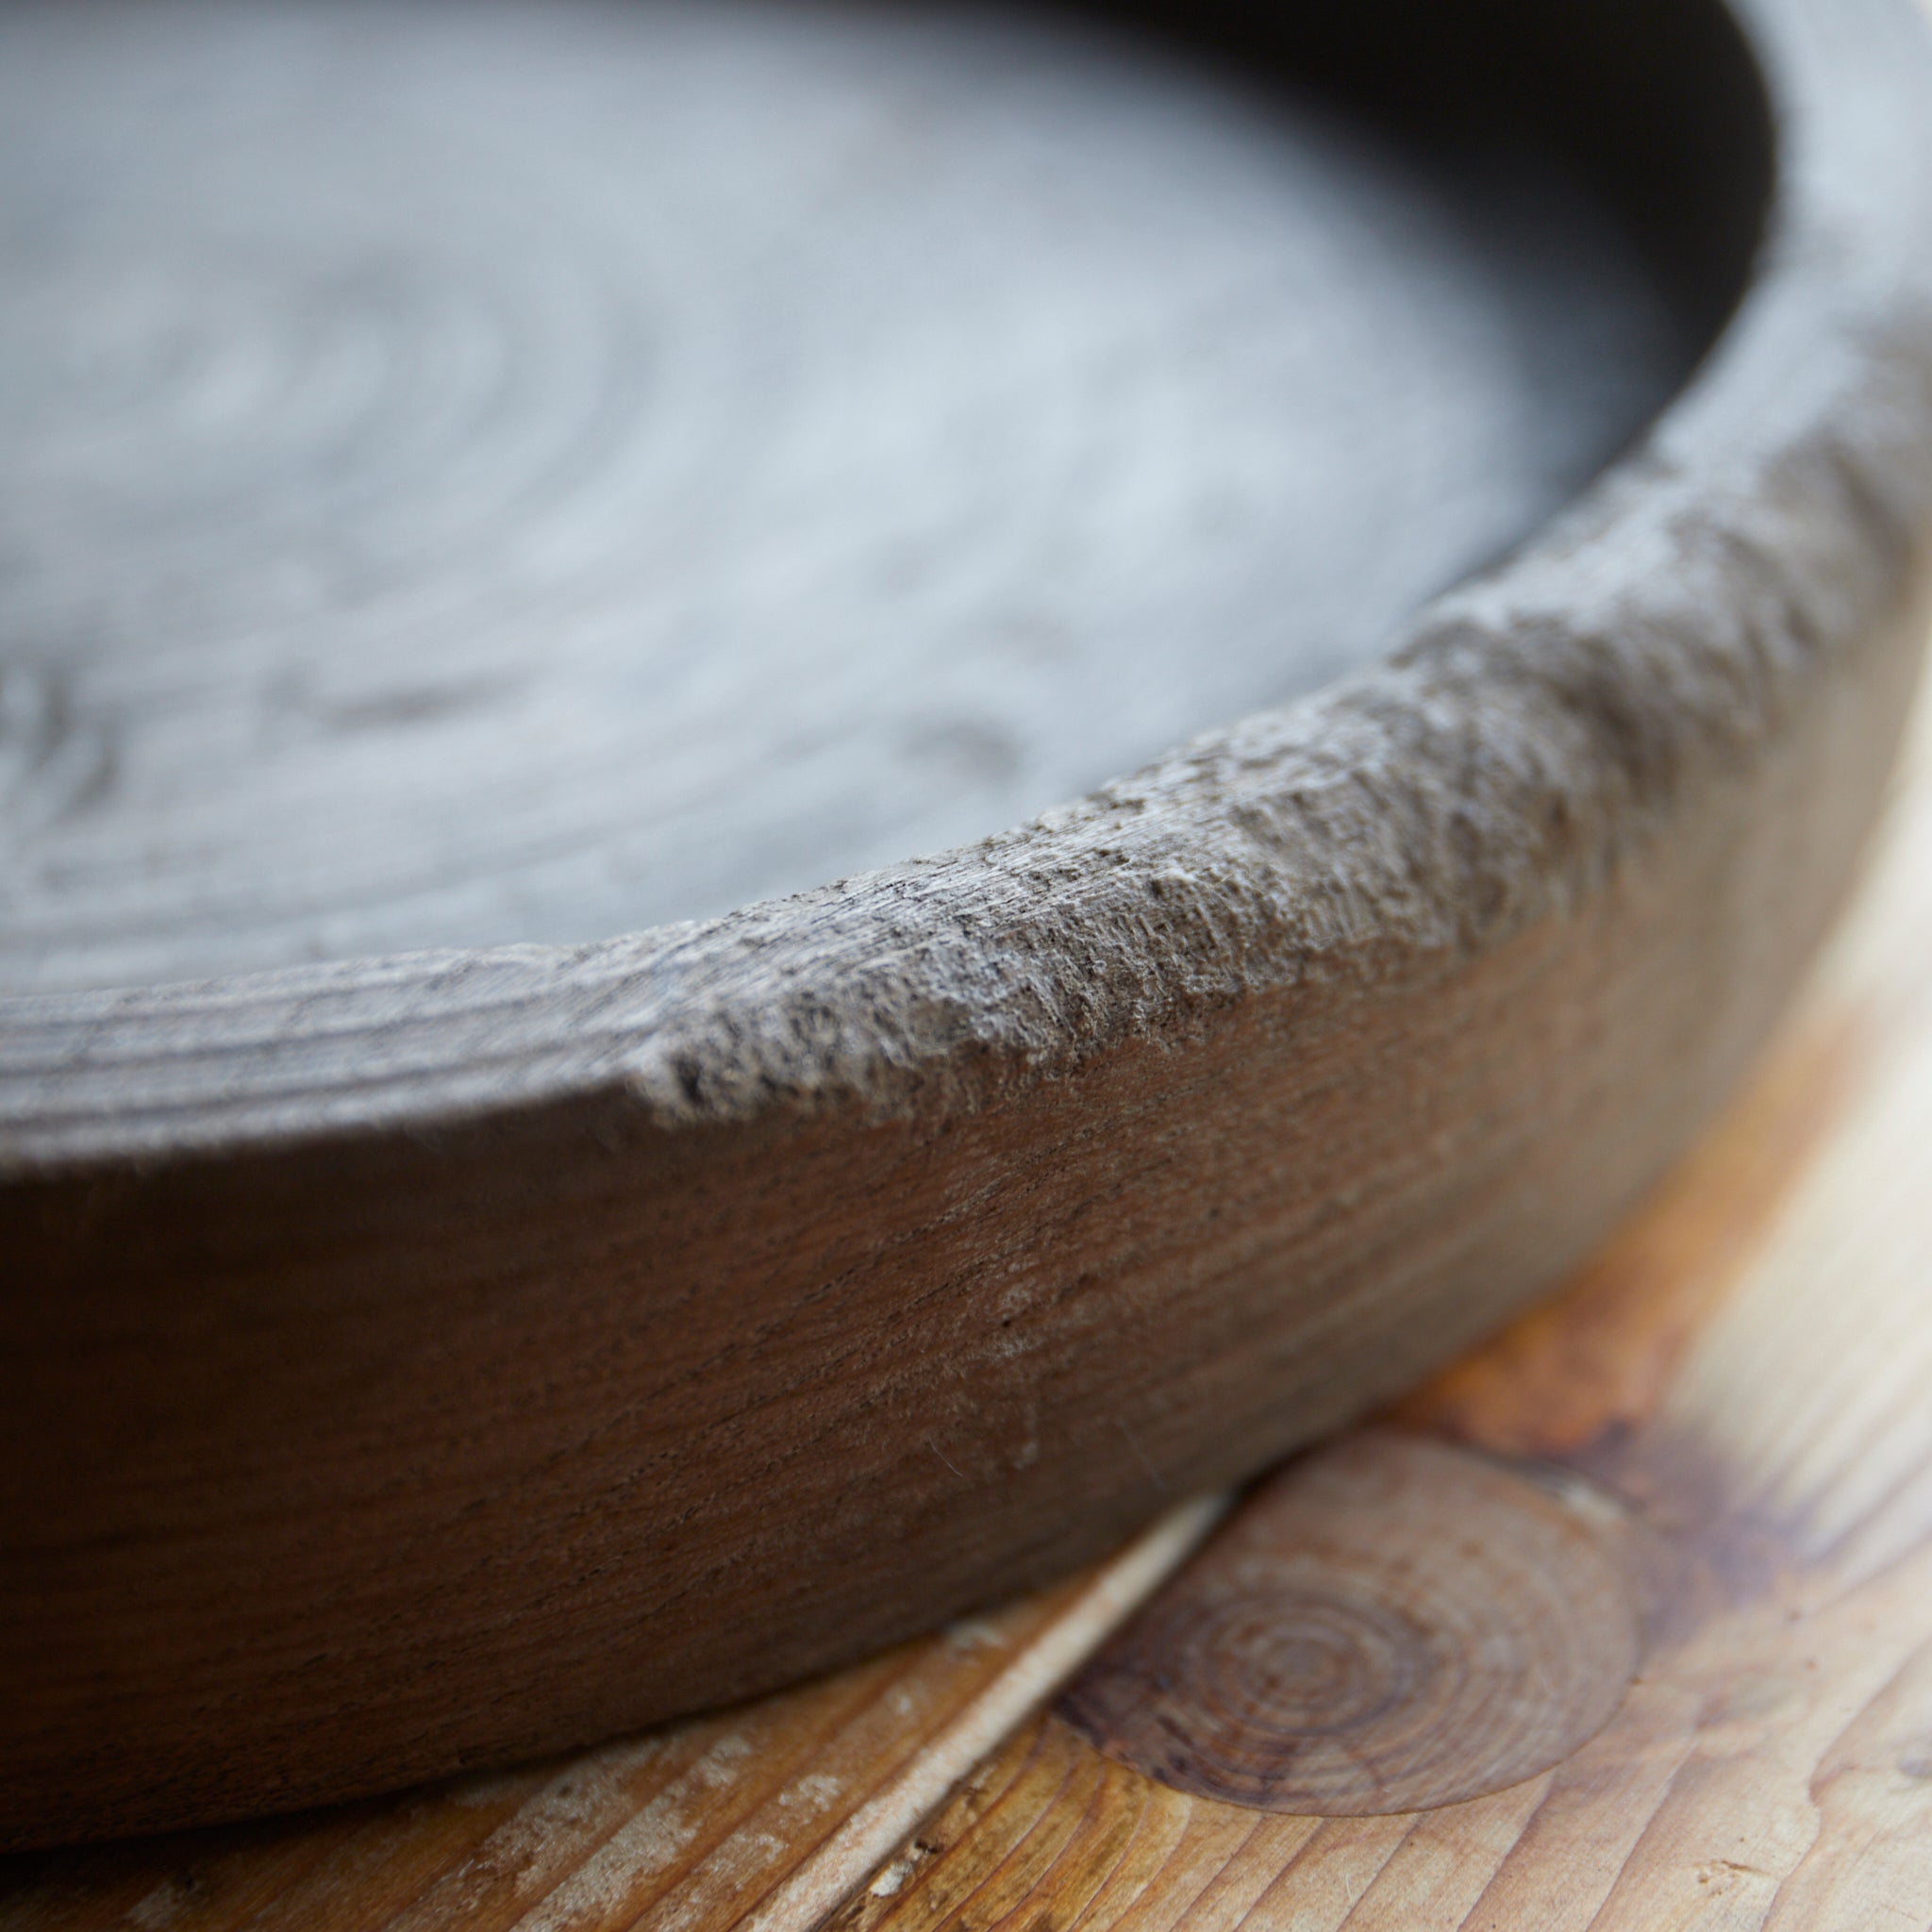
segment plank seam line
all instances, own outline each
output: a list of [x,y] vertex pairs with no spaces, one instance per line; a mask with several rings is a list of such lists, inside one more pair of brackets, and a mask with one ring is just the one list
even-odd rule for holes
[[1034,1641],[900,1777],[862,1807],[747,1920],[741,1932],[811,1932],[941,1802],[954,1784],[986,1756],[1112,1633],[1193,1550],[1225,1512],[1232,1499],[1225,1493],[1192,1500],[1169,1512],[1108,1565],[1068,1612]]

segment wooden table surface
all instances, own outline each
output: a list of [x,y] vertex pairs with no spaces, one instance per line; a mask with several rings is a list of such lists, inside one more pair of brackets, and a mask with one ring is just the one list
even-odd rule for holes
[[0,1928],[605,1928],[1011,1927],[1582,1928],[1923,1928],[1932,1924],[1932,706],[1924,706],[1889,824],[1850,917],[1752,1089],[1634,1223],[1565,1291],[1383,1420],[1237,1499],[1187,1499],[1132,1549],[1056,1591],[789,1694],[559,1761],[321,1815],[0,1863]]

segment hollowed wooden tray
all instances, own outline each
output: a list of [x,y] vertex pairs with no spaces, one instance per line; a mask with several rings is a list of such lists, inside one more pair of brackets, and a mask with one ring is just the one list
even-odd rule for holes
[[1238,1477],[1406,1386],[1555,1278],[1666,1164],[1736,1079],[1829,919],[1881,788],[1918,658],[1932,483],[1932,67],[1904,0],[1316,6],[984,17],[899,8],[250,7],[171,0],[0,10],[7,533],[4,974],[0,1842],[16,1845],[283,1809],[558,1748],[786,1682],[1071,1568],[1179,1495]]

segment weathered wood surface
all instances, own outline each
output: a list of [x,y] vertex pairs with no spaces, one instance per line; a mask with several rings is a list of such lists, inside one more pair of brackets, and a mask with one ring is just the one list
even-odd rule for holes
[[[1707,0],[1367,0],[1346,8],[1152,8],[1231,35],[1257,74],[1317,56],[1378,87],[1417,138],[1509,138],[1607,196],[1679,312],[1714,333],[1732,294],[1748,299],[1645,445],[1502,566],[1435,602],[1371,669],[1205,736],[1073,806],[974,845],[712,921],[601,941],[365,959],[201,984],[24,995],[0,1007],[0,1362],[17,1366],[0,1407],[0,1841],[19,1846],[293,1807],[576,1746],[845,1663],[1111,1548],[1174,1495],[1218,1488],[1386,1400],[1520,1307],[1593,1246],[1732,1089],[1826,926],[1878,795],[1921,646],[1932,494],[1932,63],[1903,0],[1753,0],[1747,47]],[[26,689],[30,748],[65,714]],[[425,724],[408,701],[348,715]],[[205,421],[250,399],[217,383]],[[1776,242],[1743,287],[1766,213]]]
[[[1407,1812],[1397,1782],[1387,1817],[1275,1816],[1195,1794],[1186,1774],[1158,1783],[1093,1751],[1082,1731],[1131,1749],[1147,1708],[1108,1697],[1115,1670],[1159,1676],[1171,1738],[1212,1716],[1190,1676],[1191,1637],[1164,1626],[1184,1577],[1049,1716],[1023,1728],[837,1919],[840,1928],[1114,1927],[1481,1928],[1481,1932],[1651,1932],[1659,1926],[1844,1932],[1932,1924],[1932,1197],[1924,1184],[1932,1075],[1932,707],[1926,707],[1901,803],[1857,915],[1753,1091],[1570,1290],[1407,1401],[1394,1420],[1444,1444],[1434,1455],[1518,1457],[1524,1490],[1558,1473],[1627,1519],[1625,1587],[1643,1599],[1647,1650],[1616,1715],[1571,1756],[1493,1795]],[[1290,1676],[1248,1711],[1250,1740],[1274,1733],[1281,1777],[1356,1740],[1357,1781],[1331,1809],[1360,1810],[1381,1740],[1441,1717],[1422,1673],[1407,1694],[1297,1738],[1291,1721],[1308,1691]],[[1519,1658],[1535,1659],[1537,1602],[1485,1539],[1445,1557],[1456,1517],[1414,1535],[1432,1491],[1452,1512],[1457,1482],[1424,1471],[1387,1516],[1438,1569],[1429,1589],[1525,1619]],[[1484,1725],[1452,1724],[1434,1739],[1444,1775],[1483,1776]],[[1376,1566],[1345,1550],[1324,1578],[1331,1594],[1377,1584]],[[1546,1708],[1560,1714],[1569,1693],[1553,1676]]]
[[149,984],[430,946],[589,942],[746,905],[1002,832],[1140,766],[1191,735],[1309,691],[1373,658],[1424,599],[1535,530],[1670,399],[1701,345],[1601,199],[1554,167],[1509,173],[1452,153],[1419,170],[1358,114],[1026,9],[730,0],[517,5],[10,0],[0,6],[1,498],[8,535],[0,741],[0,992]]
[[[1605,1727],[1555,1765],[1490,1796],[1396,1816],[1282,1816],[1174,1788],[1100,1754],[1062,1716],[1015,1717],[1098,1641],[1122,1606],[1178,1557],[1204,1520],[1182,1513],[1115,1573],[1100,1604],[1088,1581],[802,1690],[550,1766],[315,1817],[0,1864],[0,1926],[10,1932],[325,1927],[348,1932],[649,1927],[804,1932],[810,1924],[982,1932],[997,1927],[1274,1927],[1515,1932],[1680,1926],[1849,1932],[1932,1924],[1932,1197],[1924,1187],[1932,1073],[1932,708],[1927,706],[1884,842],[1853,918],[1749,1093],[1568,1290],[1410,1398],[1389,1423],[1482,1473],[1487,1496],[1584,1497],[1593,1576],[1640,1605],[1645,1654]],[[1427,1561],[1456,1569],[1453,1517],[1415,1525],[1458,1487],[1424,1471],[1390,1499]],[[1494,1630],[1524,1607],[1484,1549],[1461,1558],[1457,1597]],[[1484,1731],[1424,1736],[1442,1784],[1484,1773]],[[1330,1594],[1400,1560],[1386,1545],[1366,1569],[1345,1547],[1328,1568]],[[941,1805],[958,1760],[1008,1723],[1012,1732]],[[1535,1661],[1550,1634],[1520,1619],[1514,1662]],[[1369,1713],[1367,1741],[1402,1729],[1400,1701]],[[1107,1662],[1068,1701],[1088,1728]],[[1175,1703],[1187,1697],[1185,1631],[1171,1645]],[[1154,1604],[1153,1630],[1191,1586],[1186,1576]],[[1266,1493],[1228,1529],[1265,1527]],[[936,1816],[895,1835],[906,1811],[930,1805]],[[1275,1726],[1284,1772],[1301,1757]],[[1123,1652],[1151,1655],[1130,1624]]]

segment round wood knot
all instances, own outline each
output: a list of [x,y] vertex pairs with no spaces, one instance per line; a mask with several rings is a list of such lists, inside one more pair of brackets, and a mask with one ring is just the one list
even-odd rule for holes
[[1641,1613],[1627,1520],[1600,1491],[1560,1474],[1515,1468],[1430,1440],[1367,1431],[1293,1466],[1274,1479],[1176,1581],[1087,1668],[1061,1701],[1061,1715],[1107,1755],[1183,1791],[1263,1809],[1352,1816],[1429,1808],[1499,1790],[1562,1761],[1616,1711],[1640,1658]]

